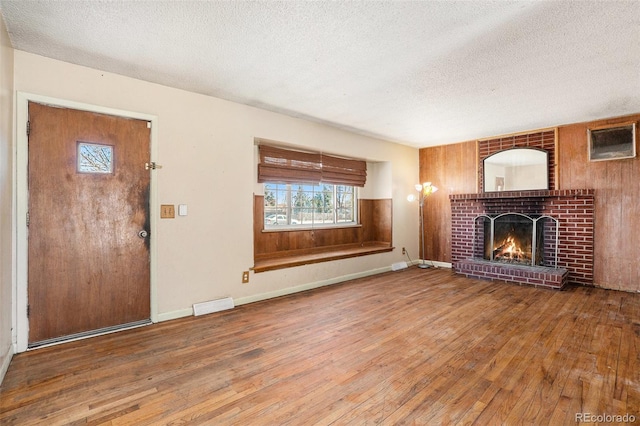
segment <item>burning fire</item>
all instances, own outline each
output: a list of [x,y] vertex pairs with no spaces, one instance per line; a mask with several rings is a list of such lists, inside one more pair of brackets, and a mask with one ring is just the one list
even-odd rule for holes
[[502,244],[494,250],[494,259],[506,258],[507,259],[522,259],[524,256],[524,252],[513,237],[509,236]]

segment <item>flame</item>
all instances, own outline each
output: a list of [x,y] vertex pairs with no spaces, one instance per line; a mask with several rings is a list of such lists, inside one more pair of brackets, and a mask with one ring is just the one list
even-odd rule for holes
[[524,256],[524,252],[518,245],[515,239],[510,235],[504,242],[501,246],[501,250],[500,251],[499,256],[505,256],[511,258],[520,258]]

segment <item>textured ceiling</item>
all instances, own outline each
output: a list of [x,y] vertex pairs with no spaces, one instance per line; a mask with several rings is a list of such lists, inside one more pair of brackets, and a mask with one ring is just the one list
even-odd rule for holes
[[640,112],[640,1],[174,1],[18,1],[0,0],[0,7],[14,48],[32,53],[329,124],[360,133],[418,147],[450,143],[575,122]]

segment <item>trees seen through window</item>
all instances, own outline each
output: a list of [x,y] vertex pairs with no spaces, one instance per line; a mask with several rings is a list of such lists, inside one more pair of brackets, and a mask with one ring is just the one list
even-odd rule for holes
[[277,229],[289,227],[309,227],[353,224],[357,223],[356,210],[356,192],[354,186],[341,185],[296,183],[289,184],[265,183],[264,200],[264,220],[265,228]]

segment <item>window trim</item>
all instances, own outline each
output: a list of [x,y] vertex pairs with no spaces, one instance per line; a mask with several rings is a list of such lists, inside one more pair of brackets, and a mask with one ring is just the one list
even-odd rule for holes
[[263,233],[285,232],[306,231],[310,231],[326,229],[331,229],[354,228],[359,228],[363,226],[359,223],[355,223],[351,224],[341,225],[336,225],[332,224],[330,225],[324,224],[311,227],[303,225],[286,225],[281,228],[264,228],[260,231]]

